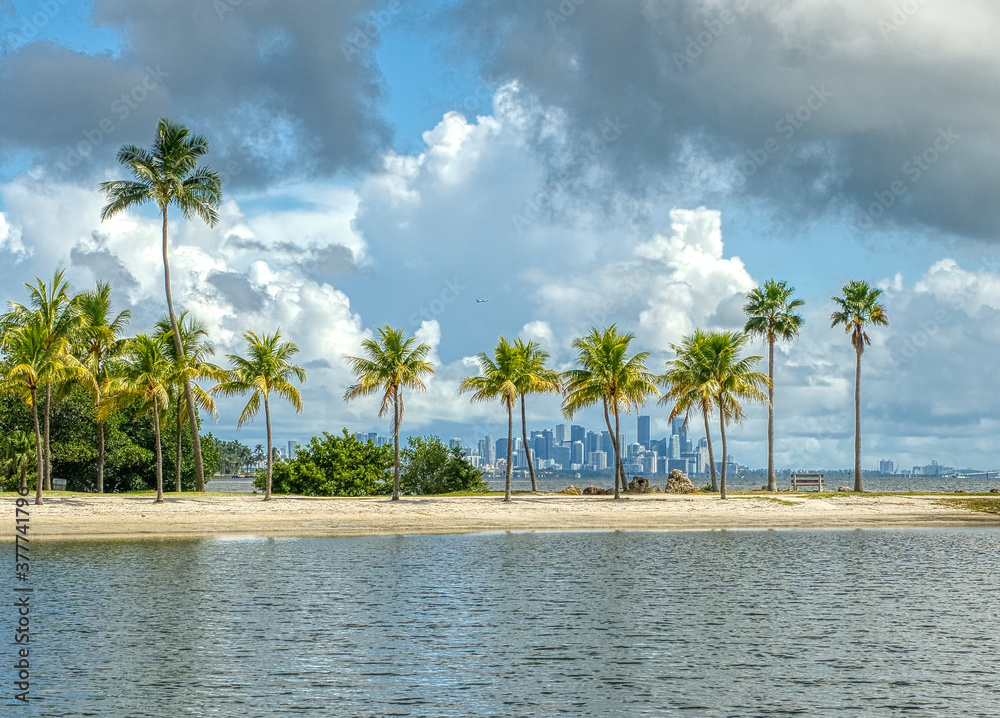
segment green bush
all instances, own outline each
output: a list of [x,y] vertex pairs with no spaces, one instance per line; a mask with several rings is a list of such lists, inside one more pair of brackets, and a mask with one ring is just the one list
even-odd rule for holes
[[464,452],[458,447],[447,448],[436,435],[425,437],[410,437],[406,446],[401,453],[401,469],[400,482],[402,491],[409,494],[438,494],[459,491],[488,491],[489,487],[481,472],[470,464],[465,458]]
[[[294,458],[275,462],[272,468],[272,493],[320,496],[364,496],[389,494],[392,490],[393,451],[390,445],[377,446],[372,442],[360,442],[344,428],[341,437],[324,432],[322,437],[313,437],[305,447],[299,447]],[[266,474],[262,469],[253,483],[257,489],[264,490]]]

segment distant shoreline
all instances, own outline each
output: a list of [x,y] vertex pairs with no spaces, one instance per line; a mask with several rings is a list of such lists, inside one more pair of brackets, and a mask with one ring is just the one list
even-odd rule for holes
[[[30,539],[47,541],[191,538],[221,536],[308,537],[322,536],[335,537],[411,534],[449,534],[504,531],[740,529],[824,529],[1000,526],[1000,515],[977,512],[943,502],[936,496],[877,496],[848,494],[827,498],[787,494],[742,494],[723,501],[713,494],[629,496],[618,502],[608,497],[578,497],[555,494],[518,495],[512,504],[504,504],[498,497],[406,497],[395,503],[386,497],[354,498],[278,497],[268,503],[255,496],[188,495],[168,495],[164,504],[154,504],[149,496],[126,495],[63,494],[46,497],[44,507],[30,506]],[[0,540],[13,542],[14,532],[9,527]],[[9,494],[2,497],[13,515],[13,498]]]

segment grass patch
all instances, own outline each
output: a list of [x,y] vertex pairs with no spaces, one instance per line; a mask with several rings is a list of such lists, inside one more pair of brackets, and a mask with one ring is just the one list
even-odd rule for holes
[[1000,514],[1000,498],[966,498],[960,499],[950,498],[942,501],[944,504],[966,509],[972,511],[993,514]]

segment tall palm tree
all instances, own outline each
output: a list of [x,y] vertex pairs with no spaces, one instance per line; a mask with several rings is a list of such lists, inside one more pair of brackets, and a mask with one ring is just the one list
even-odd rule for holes
[[415,337],[406,338],[402,329],[395,329],[387,325],[377,329],[378,339],[367,339],[362,343],[363,357],[349,356],[345,358],[358,381],[346,390],[344,396],[345,401],[382,391],[382,400],[378,416],[383,417],[391,407],[393,416],[394,460],[394,480],[392,500],[398,500],[400,488],[399,429],[404,410],[403,389],[427,391],[422,378],[434,373],[434,366],[426,360],[432,348],[425,343],[418,344]]
[[615,454],[615,499],[620,498],[620,491],[627,489],[620,442],[620,414],[623,409],[629,414],[633,406],[637,411],[650,395],[658,395],[655,384],[656,379],[644,365],[650,353],[641,352],[629,357],[629,346],[634,337],[634,333],[618,334],[616,324],[602,331],[593,327],[587,336],[575,339],[572,345],[578,351],[577,362],[580,367],[563,373],[566,394],[563,404],[563,413],[569,420],[579,409],[601,403]]
[[[29,305],[11,302],[9,311],[0,322],[5,327],[35,323],[44,332],[43,341],[52,350],[58,343],[64,351],[76,338],[83,321],[78,308],[69,294],[69,285],[64,279],[65,270],[57,270],[50,285],[36,276],[34,284],[25,283],[29,293]],[[48,372],[44,381],[45,404],[43,414],[43,452],[44,456],[42,480],[46,489],[51,489],[51,473],[50,422],[53,387],[59,385],[58,372]],[[53,352],[54,357],[60,352]]]
[[517,382],[521,372],[522,354],[501,335],[492,358],[484,351],[477,355],[480,371],[479,375],[465,378],[460,384],[459,393],[474,392],[470,399],[472,403],[483,402],[499,398],[508,413],[508,429],[504,502],[512,502],[511,480],[513,457],[513,408],[520,394]]
[[[207,357],[215,354],[215,345],[207,340],[208,332],[205,324],[189,317],[186,311],[180,314],[177,321],[183,351],[179,356],[174,344],[170,342],[167,349],[173,368],[173,380],[171,384],[171,404],[175,409],[176,428],[175,447],[175,479],[177,492],[182,492],[182,435],[184,412],[183,404],[186,398],[185,386],[190,386],[196,406],[217,418],[217,411],[212,397],[195,382],[201,378],[220,382],[226,379],[225,373],[220,367],[207,361]],[[169,341],[173,330],[169,318],[165,316],[155,324],[156,335]]]
[[740,423],[745,419],[745,411],[740,401],[747,400],[763,403],[767,401],[766,387],[769,380],[765,374],[753,370],[762,357],[756,356],[740,358],[739,353],[748,339],[747,334],[735,332],[716,332],[708,335],[704,347],[705,368],[710,378],[709,384],[719,415],[722,457],[719,486],[721,499],[726,499],[727,459],[727,448],[726,425],[731,422]]
[[514,342],[513,347],[518,356],[520,373],[516,381],[521,407],[522,438],[531,481],[532,491],[537,491],[536,479],[526,426],[525,396],[529,394],[544,393],[559,393],[561,389],[561,380],[558,372],[546,367],[545,364],[551,356],[534,340],[525,341],[519,338]]
[[666,362],[666,373],[656,379],[666,391],[659,401],[660,405],[674,403],[669,416],[670,421],[682,414],[687,418],[692,409],[699,411],[703,417],[707,445],[712,491],[718,489],[712,445],[709,419],[713,412],[714,402],[711,379],[706,362],[706,349],[709,335],[701,329],[696,329],[693,334],[683,338],[680,345],[671,344],[670,347],[675,354],[675,359]]
[[0,447],[0,461],[5,472],[11,477],[20,472],[20,486],[22,490],[27,490],[27,470],[36,460],[36,447],[33,438],[22,430],[14,430],[5,436]]
[[[211,227],[218,222],[217,210],[222,198],[221,180],[217,172],[208,167],[198,166],[198,160],[208,152],[208,144],[204,137],[191,134],[186,127],[161,118],[157,126],[157,134],[151,151],[130,144],[121,147],[117,155],[118,162],[130,169],[135,179],[104,182],[99,187],[109,201],[100,214],[103,221],[133,208],[150,202],[156,203],[162,217],[162,253],[165,292],[176,354],[183,355],[183,348],[172,301],[168,251],[168,210],[171,205],[179,208],[186,220],[197,215]],[[194,397],[188,380],[185,384],[185,393],[192,434],[198,492],[204,490],[204,473]]]
[[42,321],[30,321],[26,324],[6,326],[3,332],[3,347],[6,360],[0,388],[15,391],[31,406],[36,445],[37,475],[35,505],[43,505],[43,481],[46,458],[39,418],[38,405],[40,392],[51,384],[74,380],[86,382],[91,379],[88,371],[70,352],[70,343],[66,337],[57,337],[52,340],[48,329]]
[[[95,290],[77,295],[74,300],[83,321],[78,342],[80,347],[79,354],[83,363],[93,376],[96,390],[96,403],[100,404],[103,393],[107,388],[111,378],[110,368],[114,359],[121,354],[127,343],[121,336],[128,324],[131,314],[127,308],[113,317],[110,285],[99,280]],[[104,493],[105,440],[104,421],[97,419],[98,444],[97,492]]]
[[870,345],[871,341],[865,329],[868,325],[888,326],[889,322],[885,309],[879,300],[883,293],[881,289],[873,288],[866,281],[854,280],[843,287],[843,297],[833,297],[832,300],[839,308],[831,314],[831,327],[843,325],[846,333],[850,334],[852,344],[856,352],[855,419],[855,482],[854,491],[864,492],[861,464],[861,430],[860,407],[861,359],[866,345]]
[[804,320],[795,310],[805,303],[799,299],[791,299],[795,289],[783,281],[778,282],[771,278],[764,285],[749,292],[743,309],[748,318],[744,328],[749,335],[763,337],[768,342],[768,459],[767,478],[769,491],[777,491],[774,463],[774,346],[777,339],[789,340],[797,336]]
[[156,503],[163,503],[163,464],[161,434],[161,415],[170,406],[168,389],[171,378],[172,367],[167,351],[167,342],[164,337],[139,334],[128,342],[119,375],[111,379],[106,401],[98,408],[98,416],[103,420],[114,410],[124,405],[139,404],[138,418],[151,413],[154,424],[156,466]]
[[290,359],[300,351],[294,342],[281,342],[280,328],[270,335],[263,334],[259,336],[252,331],[245,331],[243,336],[247,344],[247,357],[227,355],[232,367],[228,373],[227,378],[211,389],[211,393],[216,393],[226,396],[252,394],[238,421],[237,429],[257,414],[263,401],[266,429],[267,451],[267,463],[265,501],[271,500],[273,454],[270,412],[270,396],[274,394],[289,401],[300,414],[303,406],[300,392],[289,382],[293,376],[301,382],[307,381],[305,369],[291,363]]

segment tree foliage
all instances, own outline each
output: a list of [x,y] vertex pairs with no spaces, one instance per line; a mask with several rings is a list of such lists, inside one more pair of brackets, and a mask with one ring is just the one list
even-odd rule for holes
[[[390,445],[376,446],[372,441],[360,442],[344,428],[341,436],[324,432],[322,436],[314,436],[305,447],[300,446],[294,458],[275,462],[272,469],[272,493],[317,496],[366,496],[391,494],[393,486],[393,451]],[[266,471],[260,470],[254,484],[260,490],[265,489]]]
[[407,445],[402,451],[403,466],[400,478],[402,491],[409,494],[437,494],[461,491],[488,491],[489,487],[481,472],[467,461],[463,450],[458,447],[446,447],[437,436],[415,437],[410,436]]

